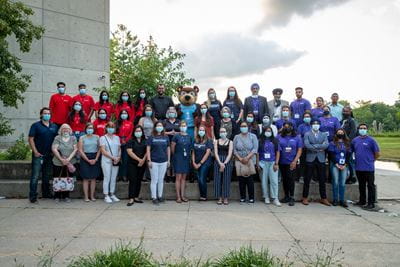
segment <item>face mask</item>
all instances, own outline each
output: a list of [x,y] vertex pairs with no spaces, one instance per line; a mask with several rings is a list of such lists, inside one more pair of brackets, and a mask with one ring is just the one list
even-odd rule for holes
[[151,117],[152,115],[152,111],[145,111],[145,115],[148,117]]
[[288,117],[289,116],[289,112],[287,111],[282,111],[282,116],[284,117]]
[[172,112],[170,113],[169,114],[169,118],[175,118],[176,116],[177,115],[173,112]]
[[344,139],[345,137],[345,135],[343,134],[337,134],[337,137],[340,139]]
[[237,92],[231,91],[229,91],[228,94],[230,97],[234,97],[236,93]]
[[269,124],[270,123],[270,119],[266,118],[267,119],[263,119],[263,124]]
[[350,116],[350,114],[343,113],[342,116],[345,118],[349,118]]
[[363,136],[367,135],[367,129],[359,129],[359,133],[362,137]]
[[216,96],[214,93],[210,93],[209,96],[210,99],[215,99],[215,95]]
[[227,112],[224,112],[223,115],[224,118],[229,118],[230,116],[231,115]]
[[108,134],[114,134],[115,130],[114,128],[108,128],[106,129]]
[[94,129],[90,128],[89,127],[86,131],[86,133],[90,135],[94,133]]
[[225,133],[220,133],[220,137],[223,139],[226,139],[227,135],[227,133],[223,132]]
[[140,95],[140,98],[144,99],[146,96],[146,94],[144,93],[140,93],[139,97]]
[[207,113],[207,109],[203,108],[202,107],[201,112],[202,114],[206,114]]
[[108,96],[106,95],[102,95],[102,99],[103,101],[107,101],[108,100]]
[[74,107],[75,112],[76,111],[80,111],[81,109],[81,105],[79,105],[75,104]]
[[279,118],[277,117],[273,117],[273,121],[275,122],[278,121]]
[[313,123],[312,128],[314,131],[318,131],[320,129],[320,125],[318,124],[314,124]]
[[264,133],[266,137],[271,137],[272,136],[272,132],[268,131],[267,131]]
[[329,115],[330,113],[330,111],[328,110],[324,110],[323,113],[323,115]]
[[126,113],[122,114],[121,113],[121,118],[122,120],[126,120],[128,118],[128,114],[124,114]]
[[202,130],[198,132],[198,133],[200,137],[204,137],[205,135],[205,131]]
[[292,132],[292,128],[290,127],[286,128],[286,127],[282,129],[283,132],[287,134],[291,133]]
[[70,136],[69,132],[64,132],[63,135],[65,137],[69,137]]
[[105,120],[107,116],[108,115],[101,113],[103,114],[99,114],[99,118],[103,120]]
[[86,89],[82,88],[80,89],[79,90],[80,94],[82,95],[86,94]]
[[62,87],[58,87],[57,89],[60,94],[64,94],[65,90],[66,89]]
[[157,126],[156,129],[157,132],[160,133],[162,132],[164,128],[162,127],[164,126]]
[[248,133],[248,127],[240,127],[241,134],[242,133]]
[[122,101],[127,102],[129,98],[129,96],[123,96],[121,97]]
[[51,115],[49,114],[44,114],[43,116],[42,114],[42,119],[45,121],[49,121],[51,117]]
[[142,132],[141,131],[139,132],[135,132],[134,134],[136,138],[141,138],[142,136]]
[[247,117],[246,120],[248,123],[253,123],[254,119],[253,117]]
[[180,127],[180,132],[186,133],[187,129],[187,127]]
[[304,120],[303,121],[308,124],[311,122],[311,118],[307,117],[306,117],[302,119]]

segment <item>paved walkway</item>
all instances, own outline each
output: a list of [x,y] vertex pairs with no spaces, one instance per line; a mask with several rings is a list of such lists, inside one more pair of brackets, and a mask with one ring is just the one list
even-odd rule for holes
[[[176,258],[183,256],[192,258],[216,256],[231,249],[250,244],[256,248],[269,248],[274,255],[285,256],[289,250],[315,254],[319,243],[330,248],[333,242],[336,249],[342,247],[344,254],[344,263],[351,266],[400,266],[400,217],[391,217],[388,213],[368,212],[356,207],[346,209],[339,207],[327,207],[314,203],[307,207],[297,203],[294,207],[283,206],[279,208],[259,202],[253,205],[241,205],[236,201],[227,206],[218,206],[213,202],[202,203],[195,201],[184,204],[177,204],[171,201],[159,206],[154,206],[148,202],[130,207],[126,207],[124,202],[108,205],[101,201],[86,203],[80,200],[74,200],[70,203],[61,203],[57,204],[50,200],[44,200],[37,204],[28,204],[26,199],[0,200],[0,266],[15,266],[14,259],[26,266],[34,266],[37,261],[36,254],[42,242],[48,249],[55,241],[60,250],[55,257],[57,265],[65,265],[71,257],[95,250],[106,249],[120,239],[129,240],[136,244],[144,236],[144,246],[158,257],[167,257]],[[391,212],[400,213],[400,201],[386,201],[379,204]]]

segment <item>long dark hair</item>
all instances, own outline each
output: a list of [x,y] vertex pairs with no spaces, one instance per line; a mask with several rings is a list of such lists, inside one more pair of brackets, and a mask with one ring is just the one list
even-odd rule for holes
[[285,122],[284,122],[281,129],[280,135],[283,137],[285,137],[289,135],[284,131],[285,127],[283,126],[288,125],[290,126],[292,130],[290,135],[288,136],[294,137],[298,136],[297,135],[296,131],[293,126],[293,123],[289,121]]
[[197,113],[195,117],[199,118],[201,123],[202,114],[201,111],[201,106],[205,106],[207,107],[207,111],[205,115],[206,117],[206,123],[209,124],[211,120],[212,117],[211,116],[208,109],[209,108],[207,104],[206,103],[202,103],[204,104],[201,104],[199,109],[198,109],[196,113]]
[[203,124],[205,123],[201,123],[196,134],[195,135],[195,142],[198,143],[206,143],[208,140],[207,134],[206,134],[202,137],[201,138],[199,134],[198,133],[198,132],[202,126],[205,130],[206,131],[207,126]]
[[337,137],[337,133],[340,129],[344,134],[343,142],[344,144],[347,151],[350,147],[350,140],[346,133],[346,131],[342,128],[340,128],[336,130],[335,135],[333,139],[333,141],[335,145],[338,149],[340,149],[339,140],[339,138]]
[[[109,103],[109,93],[105,90],[102,90],[100,93],[99,97],[99,101],[102,106],[104,103],[104,102]],[[108,97],[108,99],[107,100],[103,100],[102,97],[103,94],[106,94]]]
[[69,123],[73,122],[76,111],[74,110],[74,106],[76,103],[80,103],[82,108],[81,109],[78,113],[79,113],[80,121],[80,123],[84,123],[86,122],[85,119],[85,114],[83,110],[83,106],[81,102],[79,101],[74,101],[72,106],[71,109],[71,110],[68,116],[68,121]]
[[155,122],[153,129],[153,133],[152,134],[153,136],[157,136],[158,135],[158,131],[157,133],[156,128],[157,124],[161,124],[163,126],[163,130],[160,134],[161,136],[165,136],[165,125],[163,121],[161,120],[157,120],[159,121]]
[[119,96],[118,104],[121,105],[123,104],[122,95],[126,93],[127,95],[128,93],[128,99],[127,104],[130,106],[132,106],[131,95],[130,96],[129,92],[125,91],[122,91]]
[[233,88],[235,90],[235,94],[234,99],[235,104],[239,106],[242,105],[242,101],[240,99],[238,95],[237,89],[233,86],[229,86],[231,87],[228,87],[227,94],[225,101],[229,100],[230,98],[229,93],[229,89]]
[[141,129],[142,133],[141,139],[140,137],[141,142],[145,141],[144,129],[143,128],[141,125],[137,125],[134,129],[132,133],[132,139],[137,139],[135,135],[136,134],[134,134],[137,129]]
[[[142,90],[145,94],[146,92],[144,88],[140,88],[138,92],[138,95],[136,96],[135,103],[134,105],[136,110],[139,108],[141,100],[143,100],[140,98],[140,94]],[[148,104],[147,95],[147,93],[144,99],[143,98],[144,102],[145,105]]]
[[[255,113],[251,111],[247,113],[247,116],[250,114],[253,115],[253,122],[249,124],[250,123],[248,123],[250,127],[251,125],[252,129],[258,129],[258,126],[255,114],[253,114]],[[243,119],[244,121],[245,119],[247,123],[247,117]]]
[[[272,142],[274,145],[276,150],[278,143],[278,141],[274,134],[273,129],[269,126],[268,126],[264,128],[263,127],[259,141],[259,147],[263,147],[266,141],[268,140]],[[265,133],[267,129],[271,129],[270,130],[272,134],[271,137],[267,137],[266,138]]]
[[119,118],[117,118],[117,122],[116,131],[118,133],[121,126],[122,126],[123,120],[122,121],[121,116],[124,110],[126,112],[128,116],[127,120],[128,122],[130,118],[129,113],[126,109],[122,109],[119,114]]

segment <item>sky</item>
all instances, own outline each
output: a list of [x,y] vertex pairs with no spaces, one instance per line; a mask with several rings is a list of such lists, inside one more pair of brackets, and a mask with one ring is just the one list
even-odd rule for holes
[[205,101],[208,88],[216,89],[218,98],[224,100],[227,88],[232,85],[236,87],[242,100],[251,94],[250,89],[251,84],[257,82],[260,86],[260,94],[271,100],[273,88],[282,88],[284,92],[282,98],[290,101],[295,98],[294,88],[299,86],[304,88],[304,97],[314,103],[317,96],[321,96],[328,100],[333,92],[337,92],[341,99],[345,99],[354,104],[358,100],[382,101],[392,105],[397,98],[400,91],[400,0],[200,0],[112,0],[110,10],[111,31],[116,29],[117,24],[124,24],[144,42],[151,34],[159,46],[164,47],[172,46],[176,50],[185,53],[185,70],[188,76],[194,78],[200,89],[199,102]]

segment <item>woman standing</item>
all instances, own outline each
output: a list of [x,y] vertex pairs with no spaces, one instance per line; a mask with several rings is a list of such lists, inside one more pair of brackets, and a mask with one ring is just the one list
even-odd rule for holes
[[291,115],[290,111],[290,107],[288,106],[283,106],[282,108],[281,115],[281,119],[275,122],[275,124],[279,132],[280,132],[284,124],[284,123],[289,122],[293,125],[294,130],[298,130],[296,128],[296,121],[290,117]]
[[133,104],[132,103],[130,94],[128,92],[124,91],[125,92],[121,92],[119,99],[116,105],[115,106],[115,117],[116,119],[120,118],[120,114],[122,110],[126,110],[128,112],[129,116],[132,121],[133,122],[135,118],[135,108]]
[[197,170],[199,188],[200,196],[200,201],[207,201],[207,175],[210,167],[212,163],[211,158],[211,153],[213,146],[212,141],[207,138],[206,132],[206,128],[204,125],[200,125],[196,135],[195,140],[194,146],[192,154],[192,163],[195,170]]
[[221,112],[222,106],[221,102],[217,99],[215,90],[211,87],[208,91],[208,98],[205,104],[207,104],[208,110],[211,116],[214,120],[214,135],[217,140],[219,137],[219,132],[221,117]]
[[[343,128],[347,136],[350,140],[350,143],[357,135],[357,128],[356,124],[357,124],[354,118],[352,110],[350,106],[346,106],[343,108],[343,112],[342,116],[343,118],[341,122],[341,128]],[[354,158],[352,155],[348,164],[349,174],[348,180],[345,182],[351,184],[356,182],[357,181],[355,171],[355,163]]]
[[[52,144],[52,151],[54,155],[53,160],[53,177],[71,177],[70,174],[73,175],[75,174],[68,171],[69,166],[76,164],[76,160],[75,156],[77,151],[77,142],[75,136],[72,135],[72,131],[71,127],[67,124],[63,124],[60,128],[57,135],[54,140]],[[55,192],[54,195],[55,201],[58,202],[62,199],[65,199],[66,202],[70,202],[69,191],[63,191],[59,192]]]
[[317,97],[316,100],[316,107],[311,110],[312,118],[317,119],[318,119],[323,116],[324,109],[323,111],[324,103],[324,99],[321,97]]
[[155,128],[153,132],[153,135],[148,138],[147,143],[147,156],[148,166],[150,170],[151,178],[151,195],[153,204],[158,205],[159,202],[164,202],[163,195],[164,176],[165,176],[167,167],[170,165],[170,145],[169,138],[165,134],[163,123],[159,121],[155,124]]
[[273,131],[271,127],[266,127],[263,131],[260,138],[257,159],[259,167],[262,169],[261,178],[261,182],[264,199],[266,204],[270,204],[270,196],[273,201],[274,205],[281,206],[278,196],[279,190],[278,171],[279,167],[280,149],[279,141],[274,137]]
[[332,160],[334,164],[331,169],[332,174],[333,206],[337,206],[339,199],[339,204],[343,207],[348,207],[348,206],[345,200],[345,186],[347,175],[347,167],[349,163],[351,155],[351,145],[350,140],[345,133],[344,129],[341,128],[337,130],[333,141],[329,144],[328,151]]
[[249,126],[249,132],[255,135],[256,135],[257,139],[260,136],[259,127],[256,120],[255,121],[255,116],[253,112],[251,111],[247,113],[246,121]]
[[328,107],[326,104],[323,108],[323,116],[319,118],[320,122],[321,122],[320,131],[326,133],[329,141],[330,142],[332,141],[334,136],[336,132],[340,127],[340,125],[339,120],[335,117],[331,116],[330,109],[329,105]]
[[[172,106],[168,108],[165,121],[164,120],[165,128],[165,132],[171,143],[173,137],[180,132],[180,121],[177,117],[177,113],[176,108]],[[175,180],[175,175],[173,165],[172,163],[168,168],[167,171],[166,181],[167,183],[176,181]]]
[[73,104],[72,109],[68,116],[68,123],[70,126],[77,140],[79,140],[80,136],[84,134],[85,132],[85,127],[87,122],[86,118],[86,114],[84,112],[82,108],[82,105],[80,101],[75,101]]
[[221,111],[223,117],[220,124],[222,129],[223,128],[224,128],[227,135],[227,138],[232,140],[233,138],[233,132],[234,124],[231,118],[231,112],[229,108],[227,107],[223,107]]
[[238,96],[236,88],[232,86],[230,86],[227,91],[227,95],[223,105],[229,107],[232,113],[231,116],[232,120],[233,118],[233,123],[238,124],[242,120],[243,116],[243,106],[242,102]]
[[136,98],[135,105],[134,103],[135,111],[135,119],[134,124],[136,125],[138,122],[140,118],[144,116],[145,108],[145,107],[148,103],[148,101],[146,93],[144,88],[140,88],[142,89],[139,89],[138,95]]
[[95,201],[95,196],[96,178],[101,177],[101,169],[99,160],[100,156],[99,136],[94,134],[94,126],[92,123],[88,123],[85,130],[86,134],[81,137],[78,144],[78,149],[81,157],[80,162],[80,174],[83,181],[84,201],[89,202],[90,200]]
[[281,133],[278,137],[279,143],[281,150],[279,162],[279,168],[281,172],[285,197],[280,201],[283,203],[289,203],[289,206],[294,206],[294,201],[295,178],[297,163],[302,153],[303,143],[301,137],[297,135],[295,131],[291,122],[284,122]]
[[117,125],[117,135],[119,136],[121,144],[121,158],[118,176],[120,180],[127,181],[127,164],[128,156],[126,150],[126,145],[127,143],[131,138],[133,131],[133,124],[131,120],[127,111],[123,109],[120,113],[120,117],[118,118]]
[[147,139],[152,135],[154,127],[155,119],[153,109],[151,105],[147,104],[146,106],[145,104],[145,116],[140,118],[140,119],[138,123],[143,128],[145,137]]
[[106,90],[102,90],[99,96],[99,101],[95,103],[94,108],[95,112],[95,116],[97,119],[99,114],[100,109],[104,109],[106,112],[107,116],[107,120],[110,120],[112,115],[114,112],[114,105],[110,102],[109,101],[109,94]]
[[100,150],[102,154],[101,165],[104,177],[103,184],[103,192],[105,196],[104,201],[107,203],[118,202],[120,201],[115,195],[116,179],[118,172],[121,155],[120,139],[115,133],[115,124],[111,121],[106,124],[106,132],[108,133],[100,138]]
[[93,123],[94,129],[96,134],[100,137],[104,135],[105,135],[106,127],[106,125],[108,121],[108,119],[107,119],[109,116],[106,110],[107,109],[100,108],[97,112],[97,118]]
[[[258,151],[258,141],[256,135],[248,132],[249,127],[247,122],[240,122],[240,131],[241,133],[235,136],[233,142],[234,154],[236,158],[237,162],[235,164],[237,176],[239,180],[240,198],[240,202],[243,203],[246,201],[246,186],[248,193],[249,200],[248,198],[249,203],[254,203],[254,176],[256,173],[255,169],[256,161],[256,155]],[[244,173],[238,170],[245,166],[248,171]]]
[[173,157],[173,164],[176,177],[175,185],[177,197],[176,202],[179,203],[184,202],[188,202],[188,200],[185,196],[185,192],[186,180],[187,175],[190,171],[190,157],[193,144],[193,140],[187,133],[187,125],[185,121],[180,121],[180,133],[175,135],[172,139],[171,145],[171,149]]
[[146,143],[143,129],[139,124],[134,131],[134,135],[127,145],[128,163],[128,168],[129,192],[128,190],[129,200],[126,206],[131,206],[135,203],[143,203],[143,201],[139,198],[141,186],[141,181],[143,177],[144,173],[146,169],[146,161],[147,157],[146,152]]
[[208,139],[214,139],[214,120],[211,116],[208,110],[208,106],[205,104],[201,104],[200,107],[200,114],[197,115],[195,119],[195,132],[197,133],[200,126],[200,125],[204,125],[206,129],[206,134]]
[[215,155],[214,168],[214,186],[215,196],[218,200],[217,204],[219,205],[223,204],[228,205],[228,199],[230,195],[230,189],[231,179],[233,167],[233,162],[231,161],[233,153],[233,142],[227,138],[227,131],[225,128],[221,127],[219,132],[220,138],[214,142],[214,151]]

